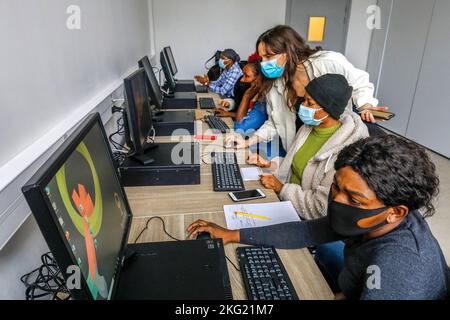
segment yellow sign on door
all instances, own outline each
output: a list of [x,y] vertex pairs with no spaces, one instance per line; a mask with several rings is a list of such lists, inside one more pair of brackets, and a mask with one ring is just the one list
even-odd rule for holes
[[310,17],[309,22],[308,38],[308,42],[323,42],[324,40],[326,17],[322,16],[321,17],[317,16],[313,16],[315,17]]

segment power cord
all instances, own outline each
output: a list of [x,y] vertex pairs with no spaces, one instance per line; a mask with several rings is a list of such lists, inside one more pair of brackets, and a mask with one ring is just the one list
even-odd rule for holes
[[41,256],[42,266],[22,276],[19,280],[26,286],[25,296],[26,294],[26,300],[34,300],[46,297],[51,296],[53,300],[67,300],[71,297],[66,285],[65,279],[63,277],[58,265],[54,259],[51,253],[46,253]]
[[[162,225],[163,231],[167,236],[173,240],[178,241],[183,241],[181,240],[176,238],[171,235],[167,232],[165,222],[161,217],[155,216],[156,217],[152,217],[147,220],[145,228],[140,232],[138,236],[134,242],[136,244],[144,233],[148,228],[151,221],[156,219],[160,221],[161,221]],[[225,255],[225,257],[230,264],[239,272],[241,272],[239,268]]]

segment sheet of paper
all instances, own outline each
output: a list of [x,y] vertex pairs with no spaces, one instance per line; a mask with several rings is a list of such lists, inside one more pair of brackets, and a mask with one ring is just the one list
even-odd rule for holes
[[241,172],[243,180],[246,181],[259,181],[260,179],[260,175],[264,173],[263,172],[259,167],[250,167],[248,168],[241,168]]
[[255,204],[246,204],[228,205],[224,206],[224,211],[228,230],[229,229],[234,230],[259,227],[299,221],[301,221],[295,209],[290,201],[284,202],[269,203]]

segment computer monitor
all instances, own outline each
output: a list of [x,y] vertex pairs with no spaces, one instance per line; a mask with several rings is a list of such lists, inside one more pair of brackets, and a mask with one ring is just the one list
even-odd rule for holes
[[[47,243],[67,283],[71,285],[69,289],[74,299],[83,299],[106,300],[113,297],[121,267],[120,258],[127,242],[131,212],[116,172],[108,141],[99,113],[87,117],[68,139],[39,170],[22,189],[26,199],[33,213]],[[81,274],[78,287],[76,277]]]
[[167,83],[168,88],[170,91],[174,91],[176,87],[176,82],[173,76],[172,72],[170,68],[170,63],[168,58],[164,50],[162,50],[160,56],[160,61]]
[[152,113],[149,99],[146,87],[146,79],[145,70],[141,68],[128,77],[124,80],[125,96],[127,104],[126,115],[128,127],[126,127],[126,132],[133,145],[133,157],[145,165],[152,163],[155,160],[146,155],[146,151],[156,146],[152,140],[151,137],[154,130],[152,118]]
[[175,60],[172,50],[170,46],[166,47],[163,50],[165,53],[169,63],[169,66],[171,70],[173,76],[176,77],[174,76],[178,73],[178,69]]
[[146,56],[138,62],[140,68],[144,68],[146,75],[147,90],[152,102],[158,109],[162,108],[163,102],[163,97],[160,86],[153,70],[153,67],[148,57]]

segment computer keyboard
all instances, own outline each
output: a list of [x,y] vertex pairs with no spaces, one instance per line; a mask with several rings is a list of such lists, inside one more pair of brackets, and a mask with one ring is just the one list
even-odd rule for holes
[[239,166],[237,162],[237,158],[235,153],[212,153],[212,167],[213,185],[214,191],[219,192],[242,191],[246,189],[245,188]]
[[209,115],[205,117],[205,120],[208,125],[211,129],[214,129],[219,131],[224,134],[228,132],[230,129],[226,123],[223,120],[216,116],[210,115]]
[[236,249],[237,254],[247,294],[249,300],[298,300],[298,297],[282,263],[274,247],[241,247]]
[[208,87],[206,86],[201,85],[197,85],[196,88],[196,92],[199,93],[208,93]]
[[202,109],[214,109],[216,106],[214,100],[215,99],[209,98],[199,98],[199,102],[201,110]]

